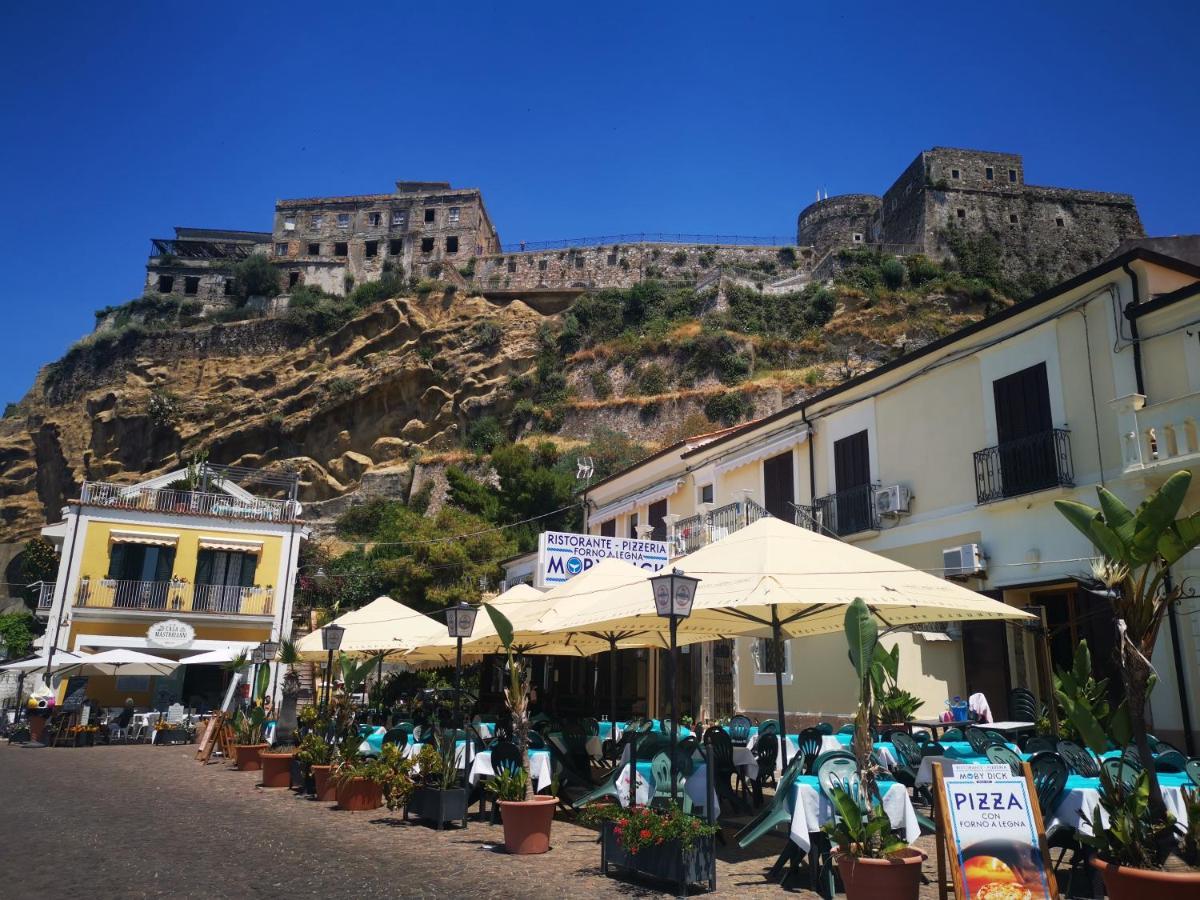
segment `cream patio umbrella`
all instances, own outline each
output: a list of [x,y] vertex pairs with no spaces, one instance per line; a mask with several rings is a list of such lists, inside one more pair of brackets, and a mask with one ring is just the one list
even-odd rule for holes
[[[776,640],[841,632],[847,606],[860,596],[885,628],[926,623],[980,619],[1029,619],[1030,615],[953,583],[854,546],[769,516],[672,563],[685,574],[700,579],[691,616],[679,623],[679,635],[701,640],[739,635],[772,637]],[[554,608],[538,624],[547,631],[590,628],[612,630],[652,627],[657,617],[647,577],[641,586],[596,593],[587,605]],[[776,691],[781,728],[785,722],[781,673],[776,673]]]
[[62,667],[55,667],[56,672],[94,675],[125,676],[142,676],[169,675],[179,665],[178,661],[143,653],[125,648],[116,648],[90,655]]
[[[340,651],[350,656],[398,655],[429,643],[446,634],[446,625],[386,596],[381,596],[365,606],[342,615],[331,623],[345,628]],[[299,639],[296,647],[301,659],[320,660],[326,656],[319,629]]]

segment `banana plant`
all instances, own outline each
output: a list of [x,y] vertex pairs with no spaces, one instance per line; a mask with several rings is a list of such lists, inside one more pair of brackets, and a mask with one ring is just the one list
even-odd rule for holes
[[[1149,805],[1155,821],[1166,822],[1167,813],[1147,738],[1146,704],[1154,679],[1151,659],[1160,627],[1171,605],[1180,601],[1183,591],[1182,582],[1171,584],[1169,568],[1200,543],[1200,512],[1176,519],[1193,477],[1187,470],[1174,473],[1132,512],[1114,493],[1098,486],[1099,509],[1077,501],[1059,500],[1054,503],[1064,517],[1092,542],[1103,556],[1093,564],[1093,575],[1110,593],[1116,618],[1118,668],[1124,685],[1131,734],[1144,769],[1149,775]],[[1072,721],[1084,736],[1086,727],[1095,737],[1095,727],[1077,707]]]
[[868,805],[878,798],[874,768],[871,763],[873,747],[870,730],[873,689],[873,675],[876,665],[879,634],[878,625],[866,603],[860,598],[855,598],[847,609],[844,619],[844,631],[847,640],[850,660],[856,672],[859,696],[855,720],[853,747],[859,771],[861,796]]
[[509,675],[509,684],[505,691],[506,703],[512,716],[514,734],[520,755],[522,769],[525,776],[525,800],[532,800],[533,790],[528,754],[529,714],[529,671],[516,655],[513,646],[514,629],[511,622],[505,615],[490,604],[483,604],[505,650]]

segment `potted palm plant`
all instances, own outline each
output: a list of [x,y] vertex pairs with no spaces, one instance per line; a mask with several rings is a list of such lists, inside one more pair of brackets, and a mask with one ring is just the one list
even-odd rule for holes
[[[1076,501],[1056,500],[1057,508],[1103,555],[1092,564],[1093,589],[1111,599],[1114,615],[1117,669],[1124,689],[1124,702],[1103,723],[1089,705],[1061,690],[1058,697],[1071,721],[1093,751],[1104,752],[1110,736],[1118,745],[1135,747],[1141,771],[1133,785],[1102,775],[1100,808],[1091,811],[1096,833],[1090,843],[1098,853],[1092,864],[1102,871],[1108,895],[1116,899],[1153,894],[1159,898],[1200,896],[1200,870],[1163,872],[1172,860],[1184,862],[1179,830],[1167,809],[1149,743],[1146,718],[1148,696],[1156,677],[1150,662],[1161,626],[1171,606],[1181,600],[1185,586],[1172,581],[1170,567],[1200,544],[1200,513],[1177,518],[1193,478],[1187,470],[1174,473],[1133,511],[1113,493],[1098,486],[1099,509]],[[1108,815],[1109,828],[1100,827],[1102,810]]]
[[456,764],[456,748],[454,739],[443,739],[443,732],[436,732],[435,737],[435,746],[425,746],[417,756],[415,770],[418,782],[405,808],[405,820],[412,814],[429,821],[439,830],[451,822],[461,821],[465,829],[467,825],[468,794]]
[[239,710],[233,721],[235,760],[237,768],[242,771],[257,771],[261,769],[260,752],[270,746],[263,741],[265,718],[263,708],[255,706],[249,710]]
[[521,770],[524,776],[520,799],[498,796],[497,802],[501,811],[507,852],[515,854],[534,854],[546,852],[549,848],[549,838],[557,800],[552,796],[538,796],[534,794],[530,777],[528,750],[529,719],[528,715],[529,695],[529,672],[513,651],[513,626],[506,616],[492,606],[484,605],[505,650],[509,680],[505,693],[506,704],[511,715],[514,733],[521,760]]
[[319,796],[326,787],[334,755],[334,748],[325,740],[323,735],[311,731],[302,738],[295,755],[297,761],[301,768],[301,776],[306,794],[317,795],[317,799],[331,801],[337,798],[331,794],[326,797]]
[[882,725],[902,725],[912,721],[916,712],[922,704],[920,698],[899,687],[898,679],[899,659],[899,646],[894,646],[890,652],[878,644],[871,668],[872,692],[874,704],[872,713],[875,721]]
[[413,789],[412,774],[413,762],[404,757],[399,747],[387,744],[377,758],[364,758],[348,753],[335,768],[332,778],[336,786],[337,805],[339,809],[351,811],[368,811],[378,808],[386,802],[390,811],[403,806],[408,802]]
[[835,787],[831,794],[836,816],[822,828],[836,848],[834,857],[849,900],[917,900],[920,888],[921,866],[926,854],[893,836],[889,819],[884,812],[876,780],[877,769],[872,760],[873,743],[870,730],[874,678],[871,672],[885,652],[878,645],[878,626],[864,600],[856,598],[846,611],[844,625],[850,659],[857,676],[859,695],[852,746],[857,761],[859,782],[857,796],[842,787]]

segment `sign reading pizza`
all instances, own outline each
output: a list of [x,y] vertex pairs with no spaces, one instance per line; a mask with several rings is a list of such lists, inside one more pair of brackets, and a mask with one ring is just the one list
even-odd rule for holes
[[955,765],[951,776],[944,775],[938,765],[935,778],[938,793],[939,827],[951,865],[956,897],[974,900],[1031,900],[1057,897],[1053,879],[1048,870],[1043,826],[1031,780],[1027,775],[1014,775],[1008,765]]
[[668,560],[668,547],[665,542],[657,541],[549,531],[540,534],[534,586],[541,588],[556,586],[585,571],[604,559],[619,559],[653,573],[665,567]]

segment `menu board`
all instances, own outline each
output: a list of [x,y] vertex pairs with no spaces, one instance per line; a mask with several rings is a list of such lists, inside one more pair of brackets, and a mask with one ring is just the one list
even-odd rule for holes
[[65,711],[74,711],[80,709],[87,695],[88,676],[72,676],[68,678],[66,689],[61,707]]
[[1046,898],[1052,900],[1057,896],[1053,875],[1049,866],[1042,819],[1028,764],[1023,765],[1024,774],[1015,776],[1007,765],[954,765],[952,775],[946,775],[939,764],[934,767],[938,815],[940,873],[943,849],[949,861],[956,896],[962,900],[998,900]]

